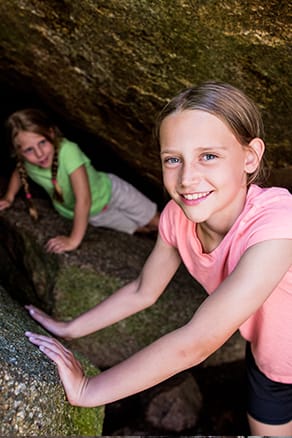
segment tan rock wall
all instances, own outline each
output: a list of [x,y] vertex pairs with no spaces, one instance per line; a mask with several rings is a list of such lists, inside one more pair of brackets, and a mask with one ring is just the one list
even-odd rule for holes
[[[292,164],[289,103],[291,99],[291,28],[289,22],[289,2],[249,0],[244,2],[216,0],[207,2],[203,0],[115,0],[109,1],[78,0],[41,2],[37,0],[0,0],[2,60],[0,66],[0,77],[3,87],[7,84],[17,91],[26,91],[37,94],[46,107],[58,116],[101,139],[115,154],[128,162],[150,181],[160,184],[160,164],[156,148],[151,142],[151,130],[157,113],[168,99],[183,87],[209,79],[224,80],[242,88],[257,101],[262,110],[266,127],[268,149],[266,158],[276,171],[271,181],[291,187],[291,176],[287,176],[287,170]],[[97,140],[91,147],[98,156],[99,144]],[[283,178],[281,170],[285,167],[286,172]],[[9,102],[9,108],[13,108],[13,102]]]

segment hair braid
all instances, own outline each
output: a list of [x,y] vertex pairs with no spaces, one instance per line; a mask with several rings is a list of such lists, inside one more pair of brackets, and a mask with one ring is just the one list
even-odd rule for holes
[[26,170],[22,161],[18,159],[16,164],[18,172],[19,172],[20,180],[23,186],[26,198],[28,203],[29,213],[32,219],[37,220],[38,218],[38,213],[36,209],[32,200],[32,197],[29,188],[29,186],[27,178],[27,174]]
[[52,165],[52,183],[54,187],[54,189],[53,198],[57,201],[61,203],[65,202],[64,201],[61,188],[57,180],[58,160],[58,155],[59,149],[57,145],[53,145],[55,146],[54,151],[54,155]]

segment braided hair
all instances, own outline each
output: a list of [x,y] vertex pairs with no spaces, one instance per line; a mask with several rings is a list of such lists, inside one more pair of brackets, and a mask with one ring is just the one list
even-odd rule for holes
[[62,190],[57,181],[58,159],[60,142],[63,136],[58,127],[53,125],[49,119],[40,109],[28,108],[14,113],[6,120],[6,129],[8,141],[10,145],[12,154],[16,159],[16,165],[20,178],[21,183],[24,189],[26,199],[28,203],[29,213],[33,220],[38,220],[38,214],[33,202],[28,181],[28,175],[25,167],[23,158],[19,153],[19,148],[16,142],[16,138],[20,131],[24,131],[31,132],[45,137],[48,141],[52,143],[54,147],[54,153],[52,166],[51,170],[52,174],[52,183],[54,187],[53,198],[57,201],[61,203],[63,202]]

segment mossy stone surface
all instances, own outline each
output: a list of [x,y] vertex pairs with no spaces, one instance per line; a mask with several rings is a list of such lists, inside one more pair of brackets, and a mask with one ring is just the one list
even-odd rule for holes
[[[284,184],[292,188],[292,164],[290,122],[292,89],[291,84],[291,3],[287,0],[245,0],[209,0],[98,0],[43,1],[35,0],[0,0],[2,61],[0,67],[0,88],[6,98],[5,113],[16,109],[15,96],[23,95],[22,105],[31,104],[32,99],[47,109],[73,139],[78,137],[76,130],[93,135],[82,144],[99,169],[107,157],[109,168],[113,169],[115,160],[120,162],[120,171],[126,165],[135,170],[142,180],[161,188],[161,169],[158,149],[152,140],[152,129],[157,115],[167,101],[182,88],[208,80],[222,80],[239,87],[257,102],[262,111],[266,130],[267,151],[266,156],[272,171],[273,183]],[[9,88],[14,94],[14,99],[9,98]]]
[[[103,407],[90,409],[86,408],[73,407],[67,402],[64,391],[58,376],[56,368],[38,349],[28,341],[23,332],[27,330],[46,334],[29,316],[20,304],[12,299],[4,289],[0,286],[0,318],[1,322],[0,341],[0,380],[1,392],[0,415],[0,435],[5,436],[85,436],[89,435],[94,436],[101,435],[104,415]],[[86,373],[90,375],[98,373],[97,369],[90,364],[82,355],[77,356],[82,364]]]

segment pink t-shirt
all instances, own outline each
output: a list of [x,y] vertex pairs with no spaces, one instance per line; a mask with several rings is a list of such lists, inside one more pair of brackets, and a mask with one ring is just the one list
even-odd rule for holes
[[[273,187],[264,189],[252,184],[248,191],[246,203],[244,209],[217,248],[209,254],[203,253],[201,245],[196,233],[196,225],[185,216],[181,208],[172,199],[165,207],[161,215],[159,231],[162,238],[169,244],[177,248],[184,264],[192,276],[211,294],[234,269],[246,249],[259,242],[271,239],[284,238],[292,239],[292,196],[286,189]],[[257,312],[253,315],[239,328],[243,337],[252,343],[252,349],[258,366],[266,376],[275,381],[287,383],[292,383],[292,266],[273,292]]]

